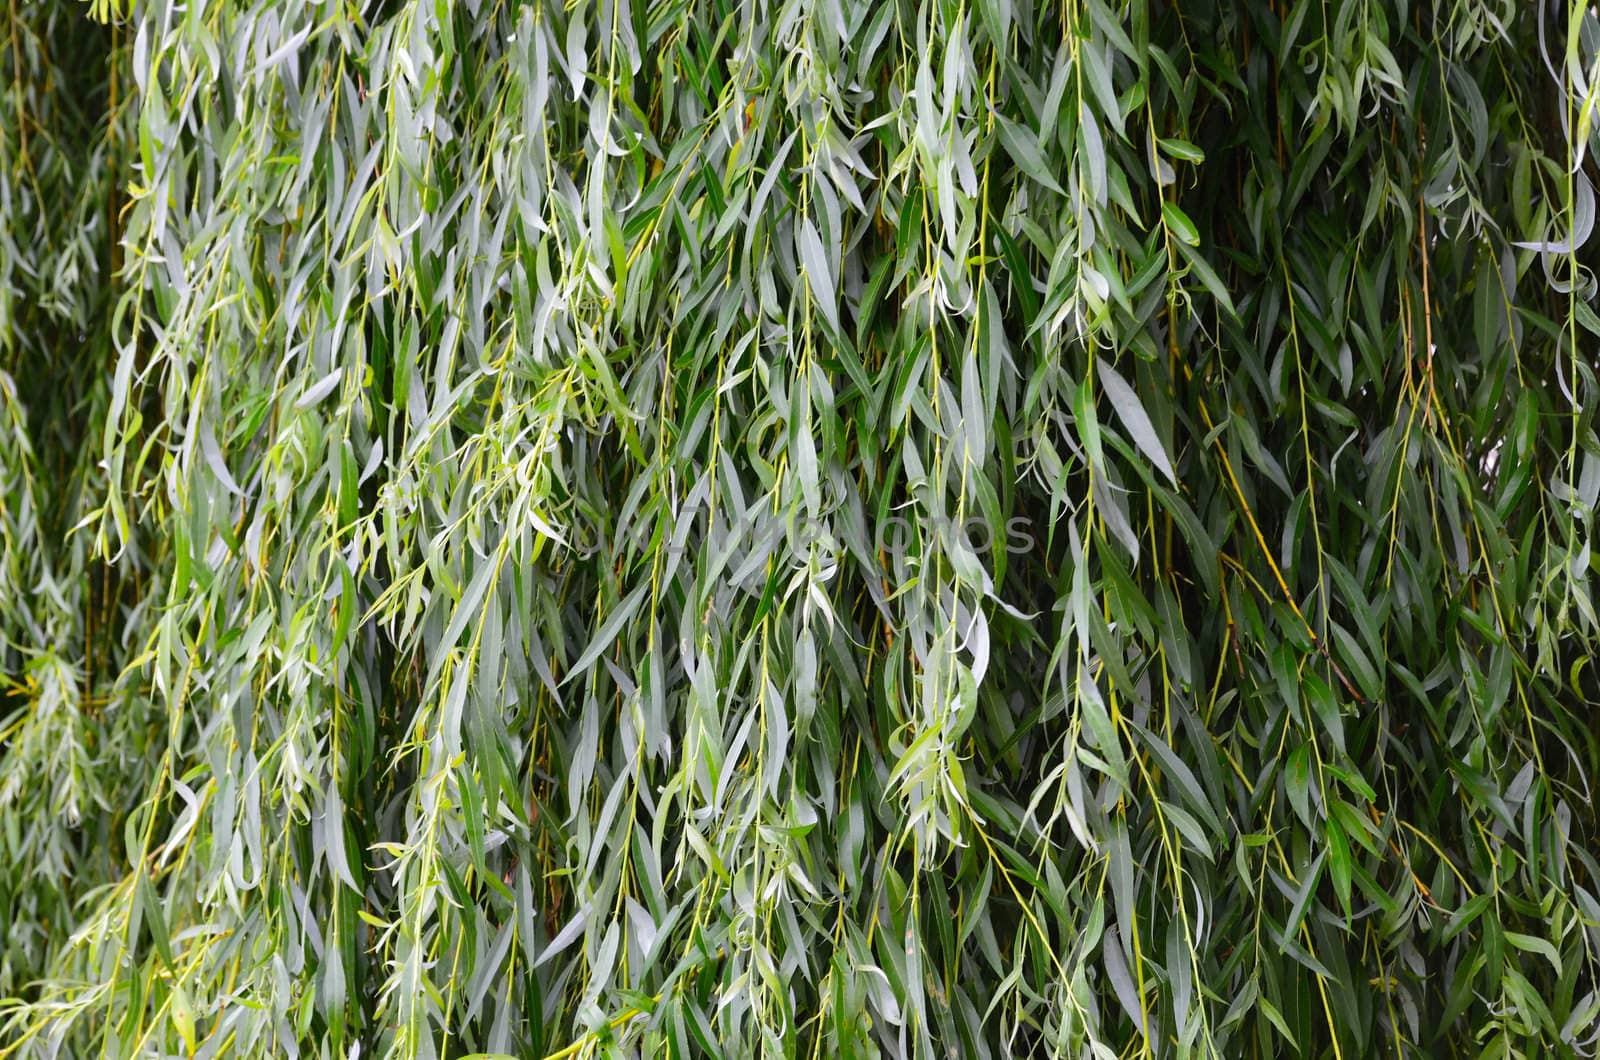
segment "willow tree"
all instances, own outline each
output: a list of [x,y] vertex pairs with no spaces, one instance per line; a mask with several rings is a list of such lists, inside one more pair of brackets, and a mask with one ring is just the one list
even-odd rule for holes
[[1600,897],[1594,516],[1600,489],[1593,166],[1600,135],[1600,24],[1586,5],[1526,0],[322,0],[8,0],[0,20],[0,909],[0,1056],[964,1056],[1588,1056],[1600,1026]]

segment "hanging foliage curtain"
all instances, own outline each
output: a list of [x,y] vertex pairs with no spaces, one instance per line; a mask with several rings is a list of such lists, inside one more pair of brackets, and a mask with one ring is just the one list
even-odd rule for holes
[[1594,514],[1600,491],[1593,183],[1600,25],[1587,6],[1543,0],[1082,0],[7,0],[0,17],[0,1056],[945,1056],[1586,1056],[1600,1027]]

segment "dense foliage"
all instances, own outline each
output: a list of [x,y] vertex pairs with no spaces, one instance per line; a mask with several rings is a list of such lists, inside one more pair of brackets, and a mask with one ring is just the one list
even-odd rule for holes
[[1600,21],[1567,0],[10,0],[0,7],[0,1056],[1283,1056],[1591,1056],[1600,1030],[1600,850],[1595,511],[1600,494],[1594,172]]

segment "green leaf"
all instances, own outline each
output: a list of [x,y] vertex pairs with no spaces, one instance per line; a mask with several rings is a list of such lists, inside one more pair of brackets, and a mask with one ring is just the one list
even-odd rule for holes
[[1173,235],[1182,243],[1191,247],[1198,247],[1201,241],[1198,231],[1186,213],[1175,202],[1163,201],[1161,209],[1164,222]]
[[804,218],[796,233],[797,247],[805,271],[806,281],[816,305],[830,326],[837,332],[840,326],[831,267],[816,227],[809,218]]
[[1139,449],[1170,482],[1177,483],[1171,463],[1151,421],[1133,388],[1109,365],[1101,364],[1098,370],[1101,386],[1113,409]]
[[1191,142],[1177,138],[1163,138],[1158,141],[1163,152],[1170,157],[1196,164],[1204,162],[1205,158],[1204,152]]
[[1007,152],[1027,176],[1057,194],[1064,194],[1064,190],[1052,174],[1036,138],[1018,125],[1001,115],[996,115],[995,120],[1000,139]]
[[1336,896],[1346,915],[1350,915],[1351,884],[1354,868],[1349,842],[1336,816],[1331,815],[1323,821],[1324,834],[1327,844],[1327,865]]

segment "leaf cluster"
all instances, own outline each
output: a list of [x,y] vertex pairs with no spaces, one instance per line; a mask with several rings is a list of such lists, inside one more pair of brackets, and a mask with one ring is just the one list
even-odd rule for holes
[[1594,222],[1600,23],[1583,3],[1419,0],[7,0],[0,17],[0,900],[0,1056],[51,1056],[1517,1057],[1590,1055],[1600,1026],[1600,853],[1595,511],[1600,499]]

